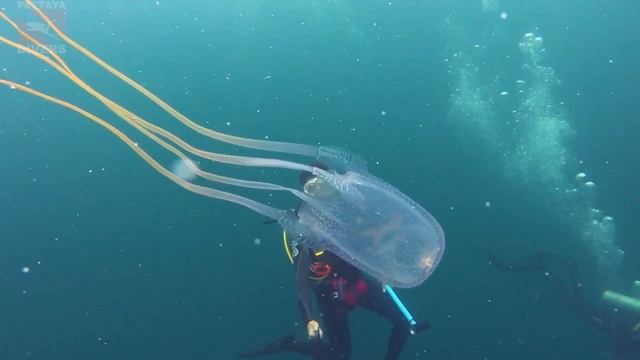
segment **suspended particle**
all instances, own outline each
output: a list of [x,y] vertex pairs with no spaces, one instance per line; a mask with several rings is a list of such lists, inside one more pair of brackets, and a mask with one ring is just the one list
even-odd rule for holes
[[174,163],[172,167],[172,171],[175,175],[184,180],[188,181],[193,180],[196,176],[197,167],[192,161],[188,159],[184,160],[185,159],[180,159]]

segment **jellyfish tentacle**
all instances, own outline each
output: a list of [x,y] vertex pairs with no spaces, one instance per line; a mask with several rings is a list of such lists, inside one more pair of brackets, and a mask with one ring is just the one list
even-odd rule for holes
[[279,220],[286,216],[287,211],[281,210],[244,197],[242,196],[208,187],[194,184],[179,177],[164,167],[146,152],[134,141],[125,134],[104,120],[93,114],[75,105],[58,98],[45,94],[24,85],[9,81],[4,79],[0,79],[0,83],[28,94],[38,97],[76,112],[103,127],[121,140],[153,168],[161,174],[180,186],[192,192],[205,196],[237,203],[272,219]]
[[[104,103],[111,110],[148,137],[183,160],[189,160],[185,154],[156,136],[144,125],[152,125],[146,121],[142,124],[137,121],[129,121],[137,117],[136,115],[95,91],[87,85],[70,71],[66,72],[62,69],[48,57],[31,49],[0,36],[0,41],[32,55],[48,63],[57,70],[71,79],[84,89]],[[198,168],[195,174],[208,180],[238,186],[257,189],[274,190],[292,190],[278,185],[268,183],[242,180],[218,175],[202,171]],[[233,156],[229,156],[212,153],[208,153],[210,160],[217,160],[220,155],[229,162],[234,164],[238,163],[228,159],[233,159]],[[176,137],[163,129],[154,126],[155,129],[160,130],[163,135]],[[200,150],[196,153],[207,153]],[[184,144],[188,145],[184,141],[180,140]]]
[[40,9],[30,0],[24,0],[40,18],[47,23],[50,28],[62,39],[68,44],[83,54],[98,65],[107,71],[132,87],[186,126],[200,134],[213,139],[243,147],[267,151],[293,154],[313,157],[317,157],[319,147],[303,144],[262,140],[239,137],[230,135],[207,128],[196,123],[178,111],[147,89],[104,61],[87,49],[80,45],[68,36]]
[[0,10],[0,17],[6,22],[12,26],[16,31],[21,36],[38,47],[41,48],[52,56],[65,70],[70,71],[67,65],[59,55],[30,35],[21,28],[3,12]]
[[[62,59],[60,60],[64,66],[55,62],[50,58],[25,46],[0,36],[0,41],[21,51],[31,55],[47,63],[59,72],[64,75],[77,85],[100,101],[108,108],[132,126],[134,122],[138,123],[145,128],[165,138],[170,140],[185,150],[193,154],[209,160],[225,163],[243,166],[253,166],[283,168],[301,171],[310,171],[312,167],[294,162],[276,159],[221,154],[210,152],[195,148],[172,133],[153,124],[134,114],[100,93],[87,84],[68,68]],[[37,42],[33,43],[46,49],[47,48]]]
[[[12,26],[18,33],[37,47],[48,53],[51,57],[1,36],[0,41],[27,54],[35,57],[49,65],[101,102],[114,113],[155,142],[184,161],[191,161],[186,155],[174,146],[166,142],[162,138],[168,139],[190,153],[211,160],[239,165],[252,166],[277,167],[305,171],[313,171],[313,167],[292,162],[275,159],[246,157],[218,154],[195,148],[171,133],[141,118],[100,93],[88,85],[73,72],[63,59],[37,40],[30,36],[6,15],[0,11],[0,17]],[[236,202],[251,208],[260,213],[270,217],[275,214],[264,209],[258,210],[259,206],[267,206],[237,195],[191,183],[176,176],[158,163],[146,153],[137,147],[136,143],[110,124],[81,108],[65,101],[8,80],[0,79],[0,83],[63,106],[76,112],[96,122],[117,136],[134,150],[148,163],[161,173],[188,190],[207,196]],[[249,188],[269,190],[288,191],[302,199],[308,199],[307,195],[297,190],[269,183],[237,179],[206,172],[193,164],[192,169],[196,175],[207,180]],[[44,19],[49,19],[35,6],[36,11],[41,13]],[[49,20],[49,25],[56,26]],[[270,208],[277,211],[281,210]]]

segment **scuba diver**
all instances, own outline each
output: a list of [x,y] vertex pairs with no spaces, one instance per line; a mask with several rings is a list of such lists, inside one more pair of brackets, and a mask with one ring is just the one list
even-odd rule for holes
[[539,272],[544,273],[558,291],[564,304],[570,309],[613,340],[616,358],[622,360],[640,360],[640,282],[636,281],[634,285],[637,297],[622,294],[609,290],[605,290],[602,295],[601,301],[597,302],[589,301],[579,277],[579,265],[571,260],[554,254],[541,252],[517,263],[507,263],[497,258],[493,255],[489,256],[490,263],[500,270],[513,273],[532,272]]
[[[429,323],[425,321],[417,323],[404,306],[391,287],[383,285],[331,252],[320,249],[313,249],[288,239],[286,233],[283,233],[285,252],[294,266],[298,298],[298,307],[305,324],[309,340],[303,341],[296,340],[292,335],[283,337],[260,349],[239,354],[235,358],[253,358],[285,352],[291,352],[315,359],[337,360],[348,359],[351,353],[351,335],[348,323],[348,318],[351,311],[360,306],[378,314],[391,322],[393,326],[388,340],[387,349],[384,360],[397,360],[410,334],[415,334],[429,328]],[[310,173],[304,171],[300,176],[300,182],[306,193],[320,180]],[[319,310],[319,315],[312,312],[312,293],[314,293]],[[320,164],[313,165],[327,171],[327,167]]]

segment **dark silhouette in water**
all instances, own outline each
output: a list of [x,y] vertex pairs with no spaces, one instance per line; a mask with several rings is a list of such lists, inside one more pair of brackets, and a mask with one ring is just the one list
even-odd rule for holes
[[620,360],[640,360],[640,316],[621,312],[601,302],[593,302],[588,300],[589,297],[585,294],[580,279],[578,263],[567,258],[555,254],[540,252],[520,261],[510,263],[497,258],[493,253],[488,256],[492,265],[502,271],[513,273],[543,272],[550,280],[555,289],[559,292],[562,302],[573,312],[577,314],[586,321],[608,336],[613,340],[616,358]]

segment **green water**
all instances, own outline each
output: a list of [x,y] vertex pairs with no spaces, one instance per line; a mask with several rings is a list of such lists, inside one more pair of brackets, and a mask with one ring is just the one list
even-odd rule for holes
[[[398,292],[415,317],[431,321],[431,330],[409,340],[403,359],[615,359],[611,339],[570,310],[542,272],[518,275],[499,272],[486,259],[490,251],[514,260],[542,250],[567,255],[589,271],[583,281],[594,301],[603,287],[621,288],[640,276],[638,185],[640,181],[638,106],[639,4],[634,1],[504,1],[493,10],[479,1],[176,1],[88,1],[40,2],[70,36],[198,122],[232,135],[345,147],[367,158],[370,170],[419,202],[441,222],[447,236],[447,249],[438,270],[421,287]],[[292,271],[282,249],[279,228],[243,207],[190,194],[156,173],[110,133],[70,111],[3,87],[0,91],[0,359],[231,359],[233,354],[291,332],[302,335]],[[168,167],[174,160],[43,63],[4,45],[0,46],[0,78],[12,80],[76,103],[115,124]],[[219,152],[254,155],[259,153],[208,141],[186,130],[152,104],[53,37],[37,33],[60,52],[82,78],[118,102],[197,145]],[[352,315],[353,359],[381,359],[389,327],[381,318],[362,310]],[[207,167],[220,174],[296,186],[298,174],[291,171],[247,169],[216,164]],[[518,45],[528,31],[545,39],[539,65],[559,81],[539,81],[538,93],[533,88],[535,75]],[[594,233],[585,214],[595,207],[614,220],[615,230]],[[16,0],[2,0],[0,7],[23,26],[36,19]],[[294,206],[295,198],[250,191],[240,193],[282,208]],[[585,172],[596,185],[594,193],[573,183],[576,173]],[[557,194],[575,186],[583,194],[577,199]],[[11,27],[1,24],[0,35],[18,40]],[[471,72],[463,84],[459,75],[464,68]],[[517,80],[528,81],[518,96]],[[603,248],[625,251],[604,256]],[[453,110],[465,103],[464,117]]]

